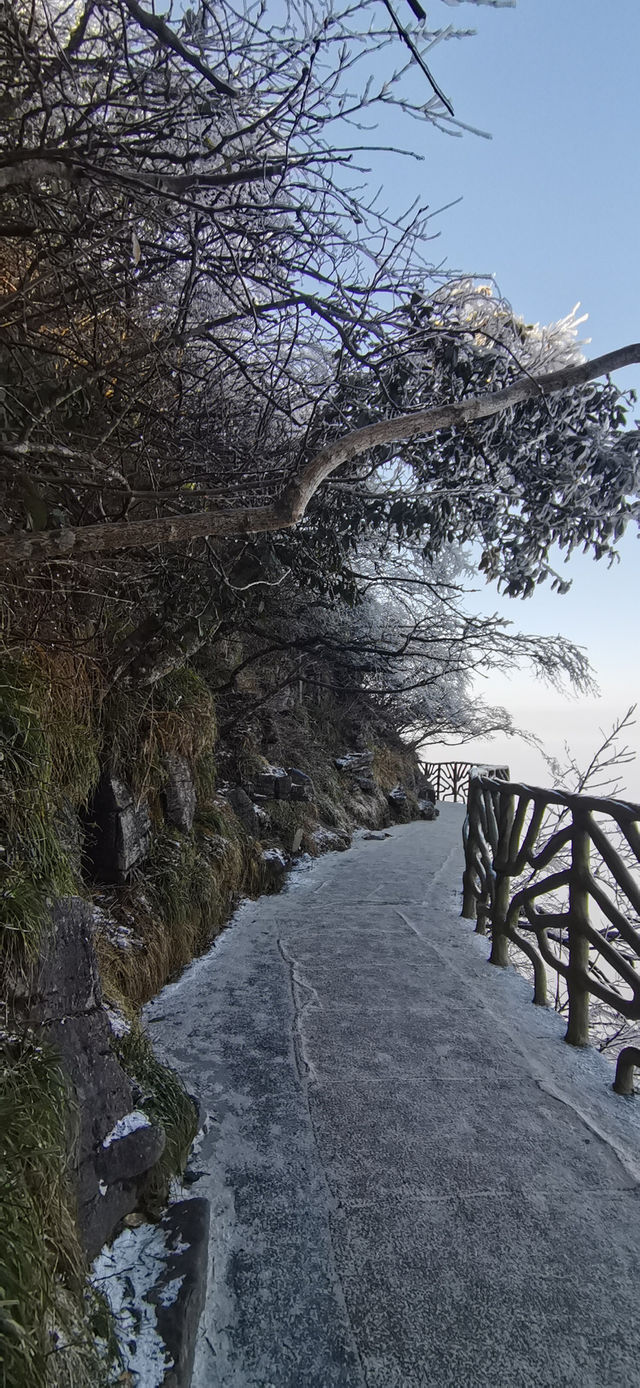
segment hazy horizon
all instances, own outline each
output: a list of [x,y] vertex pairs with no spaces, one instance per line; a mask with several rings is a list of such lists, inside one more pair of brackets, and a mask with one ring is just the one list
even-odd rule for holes
[[[436,208],[462,198],[435,220],[440,232],[432,257],[463,273],[494,274],[499,287],[526,321],[551,322],[567,314],[578,300],[589,317],[583,329],[589,357],[640,338],[640,286],[636,264],[640,206],[636,162],[630,157],[640,128],[640,91],[637,79],[637,54],[640,49],[640,7],[635,0],[619,0],[614,10],[580,0],[518,0],[515,8],[431,6],[431,23],[450,21],[477,29],[477,37],[436,47],[431,66],[460,119],[492,133],[491,141],[474,138],[449,139],[433,130],[424,142],[425,163],[411,168],[412,191]],[[561,761],[566,740],[580,764],[590,759],[600,735],[635,702],[640,685],[640,659],[637,648],[636,592],[640,592],[640,549],[630,531],[620,546],[621,562],[611,569],[579,555],[562,572],[573,579],[572,592],[562,598],[544,586],[525,602],[502,599],[494,588],[479,586],[475,606],[484,613],[496,611],[520,629],[546,635],[561,634],[587,649],[601,693],[599,698],[567,698],[522,673],[476,680],[475,688],[489,703],[506,705],[516,724],[532,730]],[[542,757],[521,741],[496,738],[440,749],[466,760],[506,760],[519,778],[548,777]],[[400,205],[406,199],[407,181],[394,187],[393,162],[379,161],[387,196]],[[640,801],[640,761],[621,770],[628,797]],[[614,376],[621,387],[640,386],[640,368],[630,368]],[[640,752],[638,725],[627,740]]]

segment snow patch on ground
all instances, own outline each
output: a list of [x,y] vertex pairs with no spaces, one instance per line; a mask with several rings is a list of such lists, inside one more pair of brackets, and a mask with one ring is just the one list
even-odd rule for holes
[[111,1146],[113,1142],[120,1140],[139,1129],[152,1126],[148,1116],[140,1110],[136,1109],[129,1112],[118,1121],[104,1139],[102,1145],[104,1149]]
[[158,1295],[158,1300],[163,1307],[168,1307],[174,1304],[177,1299],[181,1287],[185,1279],[183,1275],[173,1279],[164,1286]]
[[310,868],[314,866],[315,860],[309,853],[302,853],[296,860],[288,875],[287,881],[283,889],[285,893],[298,886],[302,885]]
[[[135,1229],[125,1229],[109,1248],[104,1248],[93,1263],[90,1273],[92,1283],[107,1300],[113,1316],[115,1331],[125,1370],[132,1375],[137,1388],[160,1388],[173,1361],[158,1331],[155,1305],[146,1300],[146,1295],[154,1285],[168,1253],[164,1233],[156,1225],[143,1225]],[[176,1278],[164,1289],[167,1293],[184,1279]],[[172,1300],[180,1289],[177,1285]],[[163,1300],[162,1305],[171,1304]]]

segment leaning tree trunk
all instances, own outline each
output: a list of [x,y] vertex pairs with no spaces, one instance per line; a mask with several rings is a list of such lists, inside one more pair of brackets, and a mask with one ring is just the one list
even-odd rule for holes
[[276,505],[250,508],[245,507],[152,518],[138,521],[106,523],[31,534],[23,531],[0,539],[0,563],[33,562],[143,548],[206,537],[271,532],[293,527],[303,516],[309,503],[321,485],[341,464],[361,456],[376,446],[399,443],[488,418],[524,401],[568,389],[631,364],[640,364],[640,343],[614,350],[595,359],[537,377],[528,376],[499,391],[366,426],[321,449],[289,482]]

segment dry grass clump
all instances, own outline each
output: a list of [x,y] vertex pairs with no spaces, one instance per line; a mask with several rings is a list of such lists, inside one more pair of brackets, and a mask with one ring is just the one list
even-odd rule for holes
[[66,811],[86,803],[100,771],[91,721],[96,701],[97,681],[91,666],[81,658],[65,654],[53,656],[33,646],[27,655],[15,656],[5,651],[0,654],[0,866],[0,973],[25,971],[35,958],[48,917],[50,899],[75,890],[75,874],[60,839],[60,821]]
[[265,887],[265,872],[259,847],[247,837],[230,809],[220,803],[201,808],[191,836],[166,827],[156,834],[149,859],[137,871],[132,884],[100,900],[107,916],[126,927],[122,948],[114,940],[114,933],[98,929],[96,943],[105,989],[118,993],[136,1007],[149,1000],[170,978],[209,946],[222,928],[241,894],[258,895]]
[[[328,694],[311,706],[298,704],[277,720],[278,741],[272,744],[272,760],[287,766],[297,766],[311,777],[314,787],[314,801],[307,807],[296,805],[289,811],[283,806],[269,809],[272,826],[281,832],[285,846],[290,847],[291,833],[299,823],[304,831],[302,847],[312,855],[322,851],[322,841],[314,837],[312,831],[319,825],[349,833],[357,823],[374,829],[390,821],[386,797],[380,789],[375,795],[363,792],[354,783],[353,777],[336,767],[335,759],[356,748],[365,748],[370,730],[365,722],[355,723],[353,714],[334,695]],[[391,789],[401,781],[406,785],[412,774],[409,755],[400,746],[397,751],[385,747],[374,749],[373,773],[383,790]]]
[[[215,776],[213,750],[216,734],[214,700],[198,674],[185,668],[163,679],[153,691],[117,690],[106,697],[92,663],[82,657],[32,647],[20,654],[0,651],[0,976],[25,974],[37,956],[52,899],[80,890],[78,865],[63,838],[70,821],[72,838],[75,811],[86,806],[104,763],[119,771],[137,792],[158,796],[166,775],[165,756],[170,752],[186,755],[193,764],[201,793],[212,787]],[[189,877],[188,913],[196,936],[208,912],[205,902],[197,903],[197,876],[189,862],[172,864],[179,887]],[[199,895],[208,890],[214,915],[217,881],[204,864]],[[172,873],[165,874],[169,894]],[[185,963],[184,948],[178,957]]]
[[413,777],[413,770],[409,762],[409,754],[402,747],[394,748],[387,745],[375,745],[373,749],[373,764],[372,768],[375,779],[384,791],[390,791],[401,782],[408,789],[407,780],[411,781]]
[[275,801],[269,808],[270,836],[283,845],[287,852],[291,852],[299,830],[303,832],[298,847],[314,854],[315,846],[311,833],[318,823],[317,810],[309,803],[292,803]]
[[212,695],[201,676],[187,665],[168,675],[151,688],[117,684],[105,700],[101,715],[100,739],[103,764],[128,782],[136,794],[157,801],[167,776],[165,757],[170,754],[184,756],[194,768],[197,787],[201,794],[212,793],[215,777],[215,762],[213,755],[217,734],[215,707]]
[[[5,1044],[0,1065],[0,1221],[0,1327],[2,1388],[47,1388],[72,1382],[75,1388],[90,1388],[103,1382],[103,1372],[85,1316],[85,1263],[76,1233],[67,1176],[69,1108],[65,1080],[52,1052],[24,1040]],[[74,1367],[70,1378],[70,1357]]]
[[397,747],[386,745],[378,745],[374,746],[373,772],[375,779],[384,791],[390,791],[400,783],[408,794],[405,804],[394,806],[393,819],[408,822],[418,814],[418,804],[415,790],[416,762],[412,752],[398,743]]

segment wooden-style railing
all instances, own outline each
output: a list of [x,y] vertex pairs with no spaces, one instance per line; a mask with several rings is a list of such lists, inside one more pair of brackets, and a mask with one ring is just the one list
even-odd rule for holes
[[483,765],[479,768],[472,762],[449,761],[435,762],[423,762],[423,772],[434,788],[437,800],[465,801],[468,797],[470,778],[472,771],[480,771],[483,775],[509,780],[509,767]]
[[[464,833],[465,857],[463,917],[476,920],[478,933],[491,932],[491,963],[508,966],[510,941],[531,961],[534,977],[534,1003],[547,1005],[547,967],[563,980],[568,1008],[567,1042],[580,1047],[589,1043],[591,997],[633,1022],[640,1019],[640,878],[634,870],[640,862],[640,805],[538,788],[481,775],[471,775]],[[618,1092],[633,1094],[633,1069],[640,1064],[640,1049],[629,1045],[619,1054],[614,1085]]]

